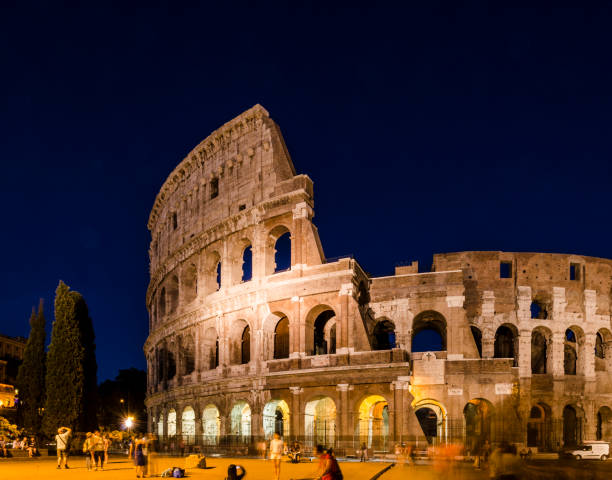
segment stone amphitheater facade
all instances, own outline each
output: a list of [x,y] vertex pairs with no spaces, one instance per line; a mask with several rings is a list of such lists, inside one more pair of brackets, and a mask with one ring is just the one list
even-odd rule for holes
[[[326,259],[313,217],[313,182],[307,175],[297,175],[278,127],[258,104],[216,130],[188,154],[169,176],[156,198],[148,224],[151,233],[150,282],[145,299],[150,313],[150,334],[144,346],[148,367],[148,428],[170,443],[179,436],[204,448],[248,448],[279,430],[286,440],[328,444],[347,454],[364,442],[374,451],[390,451],[397,442],[464,442],[468,448],[504,439],[548,451],[587,439],[612,440],[612,343],[611,324],[612,264],[610,260],[576,255],[474,251],[434,255],[432,271],[420,273],[416,264],[396,268],[394,276],[370,277],[354,258]],[[287,265],[282,265],[282,246],[287,250]]]

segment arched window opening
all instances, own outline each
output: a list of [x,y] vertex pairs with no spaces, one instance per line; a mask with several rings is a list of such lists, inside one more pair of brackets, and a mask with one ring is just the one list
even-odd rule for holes
[[174,355],[175,354],[171,351],[167,351],[167,376],[168,380],[169,380],[173,379],[176,375],[176,363]]
[[290,433],[290,412],[288,404],[283,400],[273,400],[266,404],[263,411],[263,423],[264,437],[269,440],[275,432],[283,437],[287,438]]
[[289,358],[289,323],[288,319],[285,315],[284,317],[280,319],[276,325],[274,333],[274,353],[273,358],[278,359]]
[[195,413],[192,407],[188,406],[183,411],[182,416],[181,431],[183,440],[186,444],[191,445],[195,443]]
[[440,313],[433,311],[425,311],[416,316],[413,321],[411,352],[442,351],[446,350],[447,343],[446,320]]
[[195,264],[190,264],[184,271],[182,279],[183,287],[183,295],[185,303],[189,303],[193,301],[197,298],[197,270]]
[[245,402],[237,402],[232,409],[230,416],[231,430],[232,439],[235,443],[244,444],[250,443],[251,431],[251,410],[249,405]]
[[552,440],[553,432],[551,420],[550,407],[541,403],[531,407],[529,418],[527,422],[527,447],[536,447],[540,451],[550,451],[553,447],[553,442]]
[[472,325],[470,328],[479,356],[480,357],[482,357],[482,333],[478,327]]
[[389,430],[389,414],[388,403],[385,398],[379,395],[370,395],[362,401],[359,407],[359,443],[378,451],[387,451],[389,446],[388,444]]
[[596,335],[595,352],[595,356],[600,359],[605,359],[604,342],[602,335],[598,332]]
[[488,441],[491,446],[491,427],[494,415],[493,405],[488,401],[484,399],[474,399],[469,401],[464,408],[464,415],[466,430],[466,448],[472,452],[477,451]]
[[334,354],[336,349],[335,326],[335,312],[332,310],[325,310],[317,316],[314,322],[314,348],[313,355]]
[[204,409],[202,415],[203,441],[204,445],[214,446],[219,444],[220,428],[220,418],[219,411],[216,406],[209,404]]
[[206,329],[203,337],[202,346],[202,351],[203,359],[202,364],[204,369],[208,369],[211,370],[217,368],[218,364],[218,339],[216,330],[213,326]]
[[434,439],[437,437],[438,422],[438,418],[436,414],[433,409],[426,407],[422,407],[415,411],[418,420],[423,433],[427,440],[428,444],[433,444]]
[[531,314],[531,319],[548,319],[548,313],[545,305],[541,302],[535,299],[531,304],[530,308]]
[[334,401],[328,397],[319,397],[306,403],[305,408],[305,442],[307,448],[311,448],[316,445],[335,446],[336,432],[336,407]]
[[250,361],[250,344],[251,340],[250,327],[247,325],[244,329],[242,334],[241,345],[241,364],[248,364]]
[[286,232],[279,237],[276,241],[275,246],[275,253],[274,258],[275,266],[274,273],[290,270],[291,266],[291,236],[289,232]]
[[567,329],[565,333],[564,352],[564,373],[567,375],[576,375],[577,371],[577,362],[578,358],[577,353],[577,347],[576,336],[575,332],[571,329]]
[[161,291],[159,298],[159,304],[158,309],[161,319],[166,316],[166,303],[167,301],[166,296],[166,292],[165,288],[162,288]]
[[373,350],[389,350],[395,348],[396,344],[396,337],[394,324],[388,320],[384,320],[376,323],[373,333]]
[[252,248],[249,244],[243,251],[242,260],[243,260],[242,267],[242,276],[241,281],[244,282],[250,281],[252,278]]
[[221,286],[221,269],[222,265],[220,260],[216,265],[215,269],[215,273],[216,277],[215,276],[216,282],[216,291],[220,290]]
[[578,414],[577,410],[572,406],[568,405],[564,407],[563,414],[563,437],[564,447],[574,447],[581,443],[582,435],[582,418]]
[[157,425],[157,433],[160,438],[163,438],[164,436],[164,417],[163,413],[160,413]]
[[169,437],[177,436],[176,435],[176,412],[173,408],[168,412],[167,429],[167,433]]
[[177,311],[178,307],[179,299],[179,283],[177,275],[173,275],[170,279],[168,286],[168,291],[169,309],[168,313],[171,314]]
[[596,426],[596,439],[601,441],[605,441],[609,442],[612,437],[612,411],[608,406],[603,406],[598,410],[596,418],[597,425]]
[[531,370],[532,374],[547,374],[548,352],[548,345],[547,339],[541,331],[533,330],[531,338]]
[[503,325],[497,329],[495,336],[494,349],[494,358],[514,358],[514,366],[516,366],[516,357],[515,346],[516,336],[514,331],[509,326]]
[[183,340],[182,347],[180,351],[182,368],[183,368],[183,375],[188,375],[192,373],[195,369],[195,343],[193,338],[191,335],[187,335]]

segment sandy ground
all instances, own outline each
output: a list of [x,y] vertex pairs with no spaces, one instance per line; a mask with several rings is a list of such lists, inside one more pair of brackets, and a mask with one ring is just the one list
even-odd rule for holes
[[[70,469],[56,470],[56,460],[50,456],[36,459],[21,458],[17,459],[6,459],[0,458],[0,479],[20,479],[24,480],[37,479],[51,480],[62,479],[87,479],[94,478],[119,480],[135,478],[135,470],[131,462],[124,457],[111,457],[104,471],[86,471],[84,457],[72,457],[69,461]],[[272,462],[260,459],[230,458],[220,458],[208,457],[207,462],[207,469],[188,469],[186,473],[192,479],[223,480],[227,474],[227,466],[232,463],[243,465],[247,471],[246,480],[273,480],[273,467]],[[368,480],[389,463],[373,462],[360,463],[356,462],[340,462],[345,480],[358,479]],[[302,479],[312,478],[318,465],[314,462],[295,464],[283,461],[281,468],[281,480]],[[185,468],[185,458],[173,458],[161,457],[156,460],[158,474],[165,468],[175,466]],[[387,480],[387,473],[380,480]]]

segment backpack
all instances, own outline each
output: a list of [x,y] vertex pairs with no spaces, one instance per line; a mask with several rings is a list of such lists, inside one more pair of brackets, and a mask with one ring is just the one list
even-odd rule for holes
[[174,467],[172,475],[175,478],[183,478],[185,475],[185,470],[178,467]]
[[161,473],[161,477],[164,478],[168,478],[173,476],[173,467],[172,467],[165,470]]

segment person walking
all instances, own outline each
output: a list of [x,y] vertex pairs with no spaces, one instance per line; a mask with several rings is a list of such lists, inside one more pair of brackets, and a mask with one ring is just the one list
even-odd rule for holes
[[58,462],[57,463],[57,469],[61,469],[63,463],[65,469],[69,468],[68,464],[69,444],[70,438],[72,431],[69,427],[60,427],[56,436],[55,435]]
[[92,435],[91,431],[86,433],[86,438],[83,444],[82,450],[86,457],[85,461],[87,470],[91,472],[92,466],[92,459],[93,455],[92,446]]
[[99,469],[104,471],[104,442],[100,433],[97,429],[92,436],[92,446],[94,466],[96,471]]
[[134,463],[136,467],[136,477],[144,478],[145,474],[146,461],[145,450],[146,440],[145,437],[135,440],[134,459]]
[[275,480],[279,480],[280,476],[280,465],[283,452],[284,448],[284,444],[278,432],[275,432],[272,439],[270,443],[270,458],[273,462],[274,468],[274,476]]

